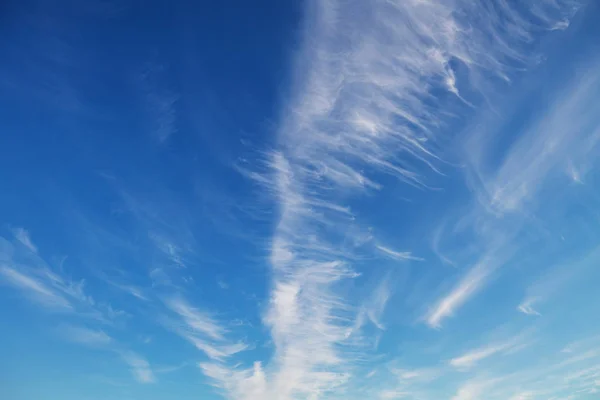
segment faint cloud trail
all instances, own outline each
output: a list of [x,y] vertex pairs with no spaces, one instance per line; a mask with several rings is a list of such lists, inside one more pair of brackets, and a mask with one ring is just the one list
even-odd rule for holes
[[[267,366],[256,362],[252,368],[230,367],[221,363],[203,363],[200,368],[234,400],[324,398],[331,393],[344,393],[370,340],[357,332],[359,308],[364,299],[353,299],[339,291],[340,283],[358,277],[350,264],[357,249],[342,245],[357,222],[342,200],[366,193],[376,194],[382,186],[375,177],[379,174],[388,174],[409,185],[426,189],[425,174],[437,170],[438,159],[436,155],[445,119],[465,107],[462,88],[482,91],[491,85],[484,77],[499,77],[508,81],[515,66],[525,66],[531,61],[528,51],[533,38],[571,15],[573,2],[567,1],[544,1],[542,6],[511,8],[504,0],[487,7],[483,3],[463,0],[437,2],[412,0],[343,2],[331,0],[308,2],[303,40],[304,46],[298,55],[291,97],[282,112],[277,148],[266,158],[270,173],[245,172],[276,199],[279,215],[271,242],[272,289],[264,320],[274,342],[274,356]],[[431,312],[426,319],[430,326],[438,326],[480,288],[495,264],[482,259]],[[416,260],[411,252],[399,252],[380,245],[377,249],[385,256],[398,260]],[[386,292],[369,316],[376,326],[383,327],[380,315],[389,296]]]

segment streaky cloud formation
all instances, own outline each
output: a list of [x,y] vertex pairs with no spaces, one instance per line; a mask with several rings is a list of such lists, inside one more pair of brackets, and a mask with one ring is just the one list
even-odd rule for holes
[[470,368],[474,366],[479,362],[489,357],[502,353],[513,352],[518,349],[523,347],[524,344],[523,339],[523,335],[519,335],[508,340],[503,341],[472,350],[460,356],[454,358],[450,360],[450,364],[455,368],[464,369]]
[[227,358],[246,349],[249,346],[241,342],[235,343],[231,343],[225,339],[226,330],[216,322],[208,315],[194,308],[181,298],[175,298],[167,301],[167,306],[183,320],[183,327],[175,322],[171,323],[175,331],[195,346],[199,350],[205,353],[210,359],[217,360],[222,360]]
[[156,380],[148,362],[136,354],[132,352],[125,352],[121,354],[121,356],[124,362],[129,365],[133,374],[138,381],[142,383],[152,383]]
[[383,0],[280,2],[238,6],[81,1],[69,8],[27,1],[8,6],[0,81],[0,119],[8,134],[0,136],[0,213],[0,313],[7,326],[0,336],[0,350],[8,368],[0,368],[0,398],[105,399],[351,400],[355,399],[460,400],[593,400],[600,392],[600,326],[597,321],[600,205],[598,169],[600,118],[597,107],[600,91],[599,5],[587,0]]
[[14,231],[15,238],[31,251],[35,253],[37,253],[37,249],[34,244],[33,244],[29,235],[29,232],[22,228],[16,228]]
[[[38,256],[36,247],[27,235],[27,244],[24,251],[14,246],[14,244],[2,238],[0,240],[3,251],[2,255],[4,264],[0,270],[0,275],[3,281],[21,291],[28,297],[49,311],[64,313],[77,318],[84,323],[102,326],[112,326],[122,314],[119,310],[115,310],[108,304],[99,303],[86,293],[83,281],[74,282],[56,273]],[[143,383],[152,383],[154,379],[149,363],[143,358],[134,352],[125,349],[103,330],[68,324],[60,327],[57,332],[65,339],[71,342],[85,346],[104,349],[118,354],[130,367],[137,380]],[[18,232],[27,232],[19,228],[15,233],[15,239],[22,244],[22,237]],[[28,260],[25,265],[14,261],[21,258]]]
[[68,300],[55,292],[44,284],[36,280],[9,267],[3,266],[0,271],[6,281],[11,284],[22,289],[35,300],[48,307],[55,308],[72,309],[71,305]]
[[[352,193],[377,191],[383,187],[375,178],[377,170],[414,186],[427,188],[423,167],[436,172],[440,163],[436,147],[442,143],[435,137],[446,118],[436,110],[448,104],[466,102],[458,89],[487,91],[484,75],[508,79],[515,69],[529,63],[526,43],[574,12],[574,2],[550,3],[528,9],[513,8],[501,1],[489,8],[471,2],[412,2],[337,3],[333,2],[311,2],[304,47],[299,56],[296,89],[288,106],[283,111],[278,150],[271,155],[272,180],[262,179],[257,183],[269,186],[279,205],[279,221],[272,240],[271,258],[274,278],[269,310],[265,321],[271,330],[275,346],[275,370],[267,376],[268,386],[262,398],[318,397],[338,390],[348,384],[363,343],[356,343],[352,335],[343,334],[351,327],[354,304],[342,298],[335,287],[355,275],[347,261],[352,258],[353,248],[339,254],[344,231],[354,220],[336,211]],[[479,290],[491,271],[499,266],[495,249],[480,260],[454,289],[435,306],[426,318],[427,324],[436,327]],[[410,253],[398,253],[378,244],[377,249],[394,258],[410,259]],[[429,100],[436,89],[450,92],[433,106]],[[501,204],[516,203],[517,190]],[[458,83],[455,69],[459,70],[467,81]],[[530,179],[539,179],[532,166]],[[497,179],[505,175],[501,168]],[[364,170],[374,171],[371,177]]]
[[69,340],[78,343],[91,346],[102,346],[109,345],[113,339],[104,332],[100,330],[96,331],[88,328],[70,325],[61,328],[60,330],[62,335],[63,335]]

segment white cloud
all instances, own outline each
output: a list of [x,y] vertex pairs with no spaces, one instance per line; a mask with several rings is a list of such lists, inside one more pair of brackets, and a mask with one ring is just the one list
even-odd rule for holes
[[525,391],[512,395],[509,400],[528,400],[534,398],[535,394],[534,392],[529,391]]
[[476,291],[480,289],[491,270],[490,266],[483,262],[470,269],[467,273],[449,293],[438,301],[438,302],[430,311],[426,316],[426,321],[429,326],[436,328],[440,328],[442,320],[452,315],[456,309],[463,305]]
[[517,247],[514,242],[515,230],[503,230],[496,225],[495,220],[488,220],[477,211],[462,220],[477,225],[474,242],[476,249],[479,244],[484,250],[476,252],[477,260],[474,265],[469,268],[447,293],[435,302],[424,315],[423,319],[431,328],[440,328],[443,320],[451,316],[486,285],[496,271],[515,257]]
[[248,349],[248,345],[240,342],[236,343],[228,344],[211,344],[208,342],[191,335],[185,337],[199,350],[204,352],[209,358],[216,360],[224,360],[236,354]]
[[206,354],[206,356],[213,360],[224,362],[230,357],[249,348],[248,344],[241,342],[233,342],[226,337],[228,331],[223,327],[212,317],[207,313],[191,305],[182,296],[176,296],[167,300],[165,303],[169,309],[177,315],[183,323],[179,321],[167,320],[167,327],[195,346],[199,350]]
[[33,243],[31,239],[28,231],[22,228],[15,228],[13,231],[14,235],[17,240],[31,251],[34,253],[37,253],[37,248]]
[[[485,76],[510,77],[510,64],[527,65],[529,53],[527,45],[538,28],[531,20],[547,28],[557,23],[551,15],[560,14],[561,21],[572,10],[561,2],[546,2],[547,7],[513,8],[503,2],[488,8],[476,2],[458,0],[446,2],[402,1],[341,2],[331,0],[309,2],[303,48],[297,59],[297,75],[291,98],[286,104],[278,137],[277,151],[271,153],[268,162],[272,175],[243,171],[276,198],[279,216],[271,242],[272,287],[264,321],[270,331],[274,346],[274,356],[267,368],[238,369],[212,363],[202,365],[204,372],[233,399],[267,399],[322,398],[331,393],[341,393],[349,383],[368,342],[362,335],[347,333],[356,330],[357,310],[363,302],[339,288],[358,276],[349,263],[356,258],[351,233],[360,223],[344,204],[344,199],[367,192],[376,194],[383,186],[375,179],[376,172],[391,175],[412,186],[427,190],[425,175],[437,171],[435,149],[436,135],[445,118],[465,106],[462,90],[486,90]],[[480,288],[500,262],[493,259],[495,248],[484,255],[447,296],[441,299],[426,317],[428,325],[437,327]],[[388,296],[383,290],[373,305],[369,317],[378,327]],[[380,255],[397,259],[415,259],[410,252],[401,252],[379,245]],[[251,396],[239,389],[252,381]],[[432,94],[444,91],[450,95],[434,99]],[[404,392],[392,391],[383,396],[400,396]],[[466,388],[460,398],[467,399]]]
[[592,249],[583,254],[577,253],[576,258],[569,254],[569,258],[561,261],[552,266],[530,284],[526,291],[526,296],[517,307],[519,311],[527,315],[540,316],[541,314],[534,306],[539,307],[540,305],[551,301],[553,297],[558,297],[562,291],[571,286],[578,280],[585,279],[591,269],[595,268],[597,258],[600,254],[600,248],[594,246]]
[[[469,140],[466,153],[471,162],[472,173],[478,176],[477,182],[481,182],[481,187],[476,187],[484,204],[500,214],[518,211],[535,200],[535,195],[552,182],[551,177],[562,175],[565,168],[570,168],[574,173],[573,159],[584,161],[597,154],[600,137],[600,119],[589,107],[600,87],[600,73],[598,73],[598,60],[593,60],[586,65],[580,65],[580,73],[566,81],[566,85],[553,93],[553,101],[550,106],[538,114],[536,119],[521,131],[514,143],[510,146],[499,167],[491,169],[486,163],[496,149],[493,141],[485,139],[491,134],[487,131],[475,130]],[[574,175],[575,180],[581,179]]]
[[382,400],[403,399],[412,397],[410,392],[408,392],[397,390],[384,390],[379,394],[379,398]]
[[417,257],[413,256],[411,252],[406,252],[408,251],[401,252],[393,250],[387,247],[380,245],[378,245],[375,247],[387,256],[393,259],[400,260],[410,260],[421,261],[424,259]]
[[[363,311],[371,322],[379,329],[384,330],[385,326],[382,320],[384,311],[391,295],[391,291],[389,277],[388,275],[371,293],[369,297],[367,298],[363,307]],[[358,318],[362,318],[360,314]]]
[[193,307],[180,297],[174,297],[167,300],[166,304],[170,309],[181,317],[189,330],[195,333],[199,333],[215,340],[221,340],[226,330],[220,326],[207,314]]
[[498,347],[488,347],[476,350],[468,353],[459,357],[452,359],[450,362],[451,365],[457,368],[468,368],[474,366],[478,362],[497,353],[504,349],[500,346]]
[[460,387],[457,392],[452,398],[452,400],[479,400],[485,396],[489,396],[490,388],[498,381],[494,379],[488,380],[478,380],[474,379],[469,381]]
[[45,261],[38,255],[13,244],[0,237],[0,283],[5,283],[21,291],[31,301],[42,306],[49,311],[58,312],[106,324],[111,324],[117,319],[127,314],[123,311],[115,309],[108,303],[100,303],[87,293],[84,280],[74,281],[63,272],[59,273],[53,271]]
[[[495,368],[478,368],[477,371],[483,371],[484,378],[469,379],[462,387],[464,397],[457,397],[457,399],[470,399],[469,394],[477,394],[482,397],[484,392],[486,399],[496,400],[513,399],[555,399],[575,396],[594,387],[594,381],[600,374],[597,363],[600,359],[600,350],[597,338],[592,338],[587,340],[580,341],[573,349],[573,353],[568,354],[557,352],[553,347],[548,354],[524,361],[507,365],[511,373],[493,375]],[[511,348],[503,351],[515,351]],[[516,350],[521,347],[516,343]],[[470,398],[479,399],[475,396]]]
[[143,383],[151,383],[155,382],[155,377],[153,372],[148,361],[143,358],[137,354],[133,352],[129,351],[125,351],[120,354],[123,360],[131,369],[132,373],[138,382]]
[[[309,2],[303,51],[298,55],[296,80],[291,98],[283,111],[277,146],[270,159],[271,179],[257,178],[277,202],[278,217],[271,242],[272,280],[263,319],[273,341],[273,356],[267,365],[256,361],[251,368],[230,360],[248,345],[228,338],[232,335],[212,314],[180,297],[169,297],[164,303],[169,310],[168,327],[206,354],[209,360],[198,364],[205,375],[231,399],[263,400],[322,399],[334,392],[343,395],[364,357],[369,339],[360,334],[350,335],[361,311],[379,328],[384,329],[383,316],[392,288],[382,284],[370,298],[355,298],[350,281],[360,276],[351,263],[357,258],[354,233],[361,230],[360,214],[352,213],[345,200],[366,193],[375,194],[383,188],[379,174],[388,174],[413,187],[428,190],[426,174],[439,172],[436,152],[445,118],[458,112],[468,102],[466,93],[486,89],[485,77],[491,76],[509,79],[511,65],[526,66],[530,43],[540,28],[557,28],[557,19],[564,21],[564,11],[571,2],[546,1],[543,7],[523,5],[513,9],[504,0],[489,5],[467,0],[432,1],[406,0],[349,2],[329,0]],[[95,308],[95,301],[85,293],[83,281],[74,282],[43,267],[27,275],[9,265],[0,270],[7,282],[49,302]],[[438,327],[482,287],[498,263],[483,256],[425,317],[429,326]],[[505,210],[519,208],[530,183],[536,180],[549,168],[530,165],[516,182],[505,182],[519,169],[509,160],[498,174],[487,180],[494,196]],[[158,115],[158,140],[166,140],[175,128],[174,104],[176,97],[167,92],[148,99]],[[159,235],[150,236],[169,263],[182,269],[188,265],[187,248]],[[151,365],[136,353],[122,351],[121,356],[141,383],[155,381]],[[503,349],[485,348],[456,358],[452,365],[469,366]],[[71,330],[74,340],[87,344],[111,341],[101,331]],[[397,260],[417,260],[410,251],[398,251],[378,244],[379,255]],[[470,384],[459,390],[455,399],[481,398],[484,384]],[[152,279],[162,284],[172,282],[161,267],[153,267]],[[411,395],[405,390],[382,390],[381,398],[399,398]],[[127,284],[120,287],[139,299],[148,300],[148,296]],[[530,151],[518,151],[538,164],[551,164]],[[405,380],[419,378],[416,372],[404,372],[399,376]],[[141,209],[139,219],[156,221]],[[537,138],[518,148],[541,143]]]
[[[564,87],[553,91],[550,106],[534,113],[532,121],[522,129],[501,156],[499,165],[489,162],[498,158],[497,137],[502,137],[504,125],[498,121],[506,117],[490,112],[496,116],[477,122],[468,139],[465,153],[470,181],[479,205],[475,204],[461,223],[469,222],[476,242],[492,241],[502,237],[494,252],[503,256],[502,262],[490,263],[490,258],[484,255],[490,265],[486,266],[479,262],[456,283],[453,289],[431,308],[424,319],[431,327],[440,327],[443,320],[450,316],[487,283],[492,273],[511,258],[504,253],[513,254],[520,243],[513,240],[526,221],[525,214],[535,210],[542,191],[546,190],[558,199],[562,194],[556,184],[564,173],[565,166],[572,166],[572,159],[579,159],[584,164],[597,156],[600,133],[600,119],[589,107],[600,86],[600,76],[597,59],[593,59],[584,65],[580,65],[580,73],[566,82]],[[528,295],[517,308],[521,312],[530,315],[540,315],[532,304],[541,302],[548,295],[549,289],[538,286],[528,290]],[[490,126],[490,129],[481,129],[481,126]]]
[[255,362],[252,368],[242,369],[232,368],[228,368],[216,363],[200,363],[199,366],[205,375],[211,378],[220,384],[226,391],[227,396],[233,399],[238,400],[273,399],[277,398],[276,395],[271,395],[267,385],[265,373],[260,362]]
[[143,289],[134,285],[131,285],[119,283],[111,279],[106,279],[106,282],[118,289],[140,300],[145,301],[150,301]]
[[450,365],[459,369],[468,369],[473,367],[481,361],[492,356],[502,353],[505,354],[522,348],[524,344],[522,335],[520,335],[505,341],[492,344],[472,350],[460,356],[454,358],[449,361]]
[[4,260],[0,268],[0,278],[5,282],[21,290],[33,301],[45,307],[58,310],[74,310],[72,300],[82,300],[82,286],[65,281],[48,269],[44,262],[37,255],[37,249],[31,241],[27,230],[19,228],[13,230],[16,239],[30,251],[34,256],[28,255],[27,260],[32,265],[19,265],[14,261],[15,255],[20,257],[21,251],[0,237],[2,252],[0,260]]
[[[128,365],[134,378],[139,382],[144,384],[156,382],[155,376],[149,362],[144,358],[138,354],[125,348],[110,336],[103,331],[86,327],[69,324],[70,325],[64,325],[59,328],[59,332],[63,338],[77,344],[100,349],[118,355],[120,359]],[[169,368],[161,370],[163,372],[169,372]]]
[[535,301],[535,299],[526,299],[523,303],[519,304],[517,308],[519,311],[527,315],[532,315],[539,316],[541,315],[538,311],[533,308],[533,304]]
[[151,240],[155,243],[156,247],[162,251],[172,262],[175,265],[179,267],[185,267],[185,261],[183,253],[184,253],[183,249],[164,236],[156,234],[151,234],[150,236]]
[[[108,324],[117,317],[124,315],[122,311],[114,310],[111,305],[98,303],[84,291],[84,281],[74,282],[52,271],[41,258],[36,255],[25,257],[29,265],[20,265],[13,267],[6,265],[0,265],[0,280],[5,282],[19,289],[32,300],[52,310],[67,312],[69,316],[80,318],[88,323]],[[108,334],[102,330],[91,327],[77,325],[69,323],[60,326],[57,331],[63,338],[71,342],[100,349],[111,352],[116,352],[130,367],[137,380],[144,383],[153,382],[154,376],[148,362],[137,354],[126,350]],[[14,248],[10,244],[0,237],[0,261],[5,262],[13,262],[13,258],[21,259],[18,248]]]
[[34,301],[46,307],[57,309],[72,310],[72,306],[68,299],[56,291],[51,287],[37,278],[7,266],[0,266],[0,275],[4,281],[24,291]]
[[67,325],[60,328],[60,333],[68,340],[80,344],[91,346],[105,346],[110,344],[114,341],[111,337],[101,330],[95,330],[83,327],[72,325]]

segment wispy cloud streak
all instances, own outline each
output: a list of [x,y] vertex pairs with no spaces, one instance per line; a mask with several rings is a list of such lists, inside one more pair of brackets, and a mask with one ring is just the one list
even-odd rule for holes
[[[508,150],[500,167],[491,170],[483,161],[491,158],[493,142],[484,138],[490,133],[475,130],[469,140],[466,155],[471,161],[471,169],[481,186],[476,188],[484,205],[496,213],[508,213],[522,210],[524,206],[535,201],[536,195],[547,186],[550,178],[564,175],[566,170],[575,168],[572,159],[584,161],[591,155],[596,154],[600,137],[600,118],[587,105],[595,99],[600,83],[600,75],[597,71],[599,60],[593,59],[580,67],[580,73],[568,81],[565,87],[555,90],[553,103],[537,117],[530,126],[524,128],[520,135]],[[580,181],[576,176],[573,180]]]
[[15,228],[13,231],[16,239],[20,242],[31,251],[34,253],[37,253],[37,248],[33,243],[31,239],[28,231],[22,228]]
[[[49,311],[62,313],[66,316],[75,317],[90,324],[110,326],[114,319],[121,315],[123,311],[115,310],[108,304],[102,304],[95,301],[85,290],[84,280],[76,282],[54,272],[37,253],[37,248],[30,239],[25,230],[15,230],[15,238],[25,246],[26,250],[21,249],[3,238],[0,238],[0,281],[5,283],[19,290],[32,301]],[[141,383],[152,383],[155,379],[149,363],[143,357],[125,348],[103,330],[91,327],[68,323],[60,326],[57,331],[63,339],[77,344],[118,354],[121,359],[130,367],[135,378]]]
[[181,321],[169,319],[166,320],[167,327],[171,329],[183,338],[188,341],[209,358],[216,361],[223,362],[233,355],[243,351],[249,347],[246,343],[240,342],[232,342],[226,337],[228,332],[225,328],[218,323],[214,318],[207,313],[191,305],[180,296],[168,299],[165,303],[167,306]]
[[106,346],[112,343],[113,339],[103,331],[90,329],[89,328],[71,325],[67,325],[60,328],[60,333],[68,340],[80,344],[91,346]]
[[[339,290],[341,283],[359,277],[350,264],[357,249],[349,245],[350,226],[357,226],[356,218],[343,205],[343,200],[365,192],[375,193],[383,187],[376,177],[387,173],[413,187],[427,189],[426,174],[439,171],[436,153],[440,131],[446,117],[469,105],[461,93],[463,87],[469,91],[486,89],[485,75],[509,79],[513,66],[524,66],[529,62],[528,43],[537,35],[571,14],[573,2],[546,1],[543,6],[512,8],[502,0],[489,7],[471,1],[428,2],[412,1],[309,2],[303,48],[299,55],[293,93],[283,112],[277,149],[268,158],[271,176],[245,173],[271,192],[278,204],[279,218],[272,238],[270,258],[273,276],[269,305],[264,320],[271,333],[276,353],[265,371],[261,363],[244,370],[202,367],[232,399],[268,399],[323,398],[329,393],[340,391],[348,384],[366,344],[356,332],[355,325],[358,304]],[[479,288],[490,272],[484,259],[428,315],[427,322],[436,327]],[[379,245],[381,255],[400,260],[415,259],[410,252],[399,252]],[[243,395],[240,387],[253,381],[251,395]],[[371,320],[383,327],[380,313],[374,313]]]
[[446,296],[442,297],[426,316],[426,321],[428,325],[435,328],[439,328],[443,319],[453,315],[456,309],[460,307],[478,290],[479,290],[490,273],[494,268],[490,265],[493,261],[489,260],[483,260],[475,266],[470,269],[467,273]]
[[126,364],[130,367],[132,373],[138,382],[142,383],[152,383],[156,380],[153,372],[148,361],[137,354],[133,352],[129,351],[121,352],[121,357]]
[[400,260],[410,260],[421,261],[424,259],[417,257],[413,256],[411,252],[402,252],[393,250],[387,247],[380,245],[378,245],[375,247],[387,256],[393,259]]
[[[600,118],[588,108],[600,87],[600,75],[597,71],[598,60],[594,59],[582,67],[581,73],[556,93],[554,102],[531,123],[508,149],[502,163],[490,172],[488,166],[482,161],[493,157],[490,141],[485,139],[489,133],[476,130],[468,139],[467,154],[472,163],[470,170],[477,178],[473,187],[477,200],[470,218],[475,221],[473,231],[479,236],[490,242],[496,242],[492,257],[485,253],[477,264],[469,270],[452,291],[442,298],[426,317],[427,323],[433,327],[439,327],[442,320],[449,316],[484,285],[496,268],[509,261],[516,245],[513,241],[526,220],[522,215],[536,210],[539,204],[538,195],[545,190],[555,194],[556,188],[550,183],[559,181],[572,157],[585,161],[597,154],[600,135]],[[519,305],[517,310],[530,315],[540,315],[533,307],[533,303],[540,300],[541,295],[531,295]],[[512,218],[511,224],[503,223],[502,218]]]
[[46,307],[62,309],[68,310],[72,309],[70,302],[63,296],[55,291],[47,285],[32,277],[20,272],[13,268],[6,266],[2,266],[0,269],[0,273],[6,282],[22,290],[32,298],[32,299]]
[[516,350],[524,345],[523,338],[519,336],[506,341],[490,344],[486,346],[472,350],[460,356],[454,358],[449,361],[450,365],[456,368],[463,369],[471,368],[481,361],[487,358],[498,354]]

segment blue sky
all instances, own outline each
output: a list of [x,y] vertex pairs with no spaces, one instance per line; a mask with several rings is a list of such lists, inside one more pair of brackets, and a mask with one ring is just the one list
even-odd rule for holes
[[27,0],[4,2],[0,12],[0,314],[0,398],[13,400],[198,399],[265,400],[394,399],[421,400],[590,400],[600,398],[600,268],[600,179],[597,162],[600,149],[600,48],[599,5],[586,0],[312,1],[204,2]]

